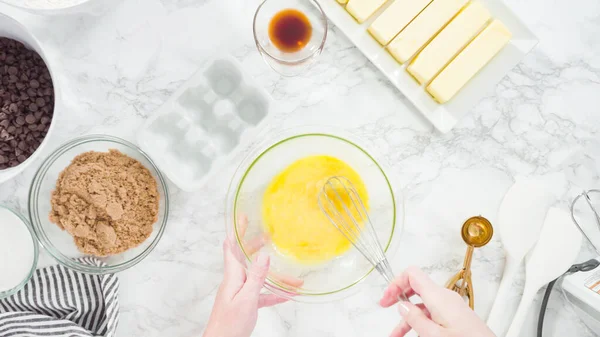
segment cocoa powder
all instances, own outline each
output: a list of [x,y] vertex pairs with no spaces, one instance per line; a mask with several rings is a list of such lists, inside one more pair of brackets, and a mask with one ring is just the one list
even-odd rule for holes
[[158,220],[159,195],[155,178],[140,162],[116,150],[105,152],[91,151],[78,155],[59,176],[56,187],[51,196],[51,207],[50,220],[73,236],[75,243],[81,252],[97,256],[107,256],[121,253],[142,243],[151,235],[154,223]]

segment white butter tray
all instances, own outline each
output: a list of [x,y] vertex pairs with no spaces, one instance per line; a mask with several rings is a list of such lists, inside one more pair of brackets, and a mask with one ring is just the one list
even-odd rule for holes
[[137,137],[139,146],[153,158],[159,167],[171,181],[184,191],[198,190],[215,174],[231,160],[244,144],[248,144],[271,115],[272,100],[265,90],[257,85],[252,78],[244,73],[241,65],[234,57],[226,56],[209,61],[177,90],[143,125]]
[[500,0],[477,0],[489,9],[493,17],[502,21],[513,34],[511,41],[477,74],[460,90],[458,94],[447,103],[439,104],[426,92],[424,86],[420,85],[405,69],[410,61],[401,65],[368,33],[367,29],[371,24],[393,1],[391,0],[366,21],[360,25],[336,0],[317,0],[327,16],[349,39],[434,126],[438,130],[443,133],[450,131],[460,119],[470,111],[480,100],[491,92],[502,78],[523,59],[525,55],[535,47],[538,42],[537,38],[517,16]]

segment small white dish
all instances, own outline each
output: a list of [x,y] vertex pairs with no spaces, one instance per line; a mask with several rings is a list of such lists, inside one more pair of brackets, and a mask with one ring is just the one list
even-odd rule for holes
[[327,16],[349,39],[407,98],[434,126],[438,130],[443,133],[450,131],[460,119],[464,116],[484,97],[493,90],[497,83],[531,51],[539,41],[529,29],[503,1],[495,0],[478,0],[489,10],[493,17],[502,21],[513,34],[511,41],[500,51],[498,55],[465,85],[456,96],[446,103],[442,104],[437,103],[426,91],[406,70],[409,61],[401,65],[368,33],[367,29],[379,14],[383,12],[393,1],[390,1],[367,21],[360,25],[336,0],[320,0],[319,3]]

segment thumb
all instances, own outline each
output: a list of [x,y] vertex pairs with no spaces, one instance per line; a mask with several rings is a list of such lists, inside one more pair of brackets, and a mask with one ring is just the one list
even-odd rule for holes
[[259,253],[253,262],[248,272],[247,280],[245,284],[242,289],[245,294],[249,296],[254,296],[258,298],[261,290],[265,282],[268,273],[270,262],[270,257],[263,253]]
[[442,336],[442,327],[436,323],[431,320],[420,308],[413,304],[409,302],[401,301],[399,304],[399,311],[405,322],[421,337],[427,337]]

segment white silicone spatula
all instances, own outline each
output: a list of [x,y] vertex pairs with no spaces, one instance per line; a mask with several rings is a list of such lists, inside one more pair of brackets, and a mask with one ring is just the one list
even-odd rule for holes
[[543,176],[545,177],[524,178],[517,180],[504,197],[498,213],[498,222],[495,228],[504,247],[506,258],[503,276],[495,300],[488,318],[487,324],[497,336],[503,336],[512,317],[507,317],[514,311],[509,308],[510,299],[509,294],[510,288],[526,255],[536,242],[549,207],[555,202],[556,198],[554,190],[555,184],[564,183],[564,175],[553,175]]
[[580,250],[582,239],[581,234],[574,225],[568,212],[564,210],[556,208],[551,208],[548,212],[538,241],[527,257],[526,262],[526,281],[523,296],[514,317],[513,321],[508,330],[506,337],[518,337],[525,319],[537,292],[545,285],[562,275],[575,262]]

